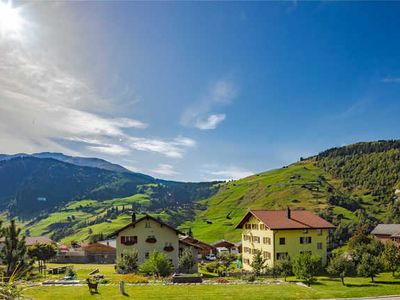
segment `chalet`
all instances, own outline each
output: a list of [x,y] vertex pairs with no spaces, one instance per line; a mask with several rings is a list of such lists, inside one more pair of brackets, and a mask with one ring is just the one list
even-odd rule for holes
[[327,252],[329,232],[334,226],[325,220],[309,211],[301,210],[296,210],[292,211],[288,208],[287,210],[251,210],[245,215],[236,228],[242,229],[242,254],[243,268],[246,270],[251,270],[251,264],[254,254],[259,250],[271,268],[279,260],[288,257],[294,257],[303,252],[319,255],[322,259],[324,266],[327,261]]
[[374,237],[374,238],[384,243],[387,243],[388,241],[392,241],[396,243],[400,246],[400,224],[379,224],[372,230],[371,235],[375,236]]
[[211,244],[217,251],[218,252],[224,252],[226,251],[232,254],[238,254],[239,252],[239,250],[236,244],[226,240],[220,240]]
[[116,248],[111,246],[98,243],[82,243],[69,248],[64,245],[60,245],[58,251],[59,249],[57,256],[51,261],[61,263],[89,263],[106,264],[115,263],[116,257]]
[[184,242],[188,242],[198,247],[198,258],[200,259],[205,258],[206,255],[212,253],[216,253],[216,249],[215,247],[211,245],[196,239],[188,235],[186,235],[181,237],[180,236],[180,241]]
[[136,249],[138,252],[138,265],[142,264],[150,255],[154,251],[163,252],[170,260],[177,271],[178,269],[178,261],[180,255],[186,247],[191,247],[193,252],[195,261],[197,266],[198,251],[200,250],[200,246],[185,240],[180,240],[179,236],[185,234],[180,231],[156,218],[155,218],[147,214],[137,220],[135,212],[132,216],[132,222],[113,233],[112,236],[116,237],[116,253],[117,257],[123,256],[124,250]]

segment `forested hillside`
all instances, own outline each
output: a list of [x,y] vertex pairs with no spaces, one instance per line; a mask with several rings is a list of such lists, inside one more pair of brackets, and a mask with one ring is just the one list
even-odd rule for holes
[[183,205],[193,201],[206,198],[215,192],[214,182],[204,183],[188,183],[160,180],[144,174],[129,172],[117,172],[91,167],[81,166],[49,158],[40,158],[29,156],[22,156],[0,160],[0,210],[8,212],[11,217],[15,216],[24,219],[33,218],[39,215],[61,209],[64,205],[73,200],[92,199],[101,201],[116,198],[126,197],[138,194],[147,194],[151,200],[149,209]]

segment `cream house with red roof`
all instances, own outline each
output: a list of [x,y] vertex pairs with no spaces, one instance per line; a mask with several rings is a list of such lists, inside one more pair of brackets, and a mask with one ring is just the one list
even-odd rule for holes
[[266,264],[271,267],[279,260],[288,257],[293,258],[297,255],[303,252],[307,252],[318,255],[322,258],[322,263],[325,265],[327,261],[327,250],[329,234],[329,230],[335,226],[311,212],[303,210],[290,210],[289,208],[285,210],[250,210],[239,223],[236,228],[242,229],[242,254],[243,268],[250,271],[252,259],[257,250],[261,251],[263,257],[267,259]]

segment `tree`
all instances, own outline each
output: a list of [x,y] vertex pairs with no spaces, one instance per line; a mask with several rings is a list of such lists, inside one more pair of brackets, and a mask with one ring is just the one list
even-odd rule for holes
[[336,277],[340,277],[343,286],[344,284],[345,286],[344,279],[345,277],[349,275],[351,271],[354,267],[354,265],[352,261],[340,254],[341,255],[336,255],[331,259],[327,268],[328,273],[333,276]]
[[135,248],[131,250],[125,250],[122,252],[122,256],[117,258],[116,266],[117,272],[122,274],[133,273],[137,271],[138,267],[137,263],[138,257],[138,252]]
[[296,277],[305,281],[309,287],[314,279],[314,276],[317,274],[321,267],[321,257],[316,255],[312,255],[308,252],[305,252],[295,257],[294,261],[293,262],[293,272]]
[[37,260],[39,265],[39,272],[42,272],[43,268],[45,269],[46,267],[46,261],[56,256],[57,252],[57,246],[54,244],[43,243],[39,243],[28,247],[27,252],[29,256],[33,259]]
[[374,277],[375,277],[381,272],[382,268],[382,264],[380,258],[372,255],[369,253],[364,253],[357,268],[357,272],[359,276],[370,277],[372,282],[374,282]]
[[276,266],[278,270],[278,274],[283,277],[284,277],[285,282],[288,275],[289,277],[292,273],[292,264],[289,257],[286,258],[281,260],[279,260],[276,265]]
[[140,272],[141,272],[148,275],[154,275],[158,277],[165,277],[171,274],[173,270],[173,266],[171,262],[167,256],[162,252],[153,251],[153,252],[150,256],[140,267]]
[[251,264],[251,266],[255,275],[258,276],[259,276],[262,271],[266,268],[265,265],[266,260],[262,255],[261,251],[257,249],[253,256]]
[[32,266],[32,262],[26,261],[26,257],[27,249],[25,243],[25,236],[20,236],[21,228],[17,228],[15,224],[15,220],[11,220],[10,225],[3,229],[3,234],[5,239],[3,248],[1,249],[0,256],[1,259],[6,266],[4,273],[7,281],[12,275],[14,278],[18,278],[24,275],[30,270]]
[[396,244],[391,241],[390,241],[385,244],[385,246],[382,255],[383,262],[386,270],[391,271],[394,278],[395,274],[395,271],[399,269],[400,265],[400,254],[399,249],[396,245]]
[[179,259],[179,268],[185,272],[190,273],[194,265],[193,254],[191,248],[185,248],[182,253],[182,254]]

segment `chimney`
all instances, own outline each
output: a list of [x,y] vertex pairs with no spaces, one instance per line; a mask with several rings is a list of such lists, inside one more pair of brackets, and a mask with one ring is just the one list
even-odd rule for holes
[[289,207],[287,207],[286,212],[286,216],[289,220],[291,217],[291,211]]

